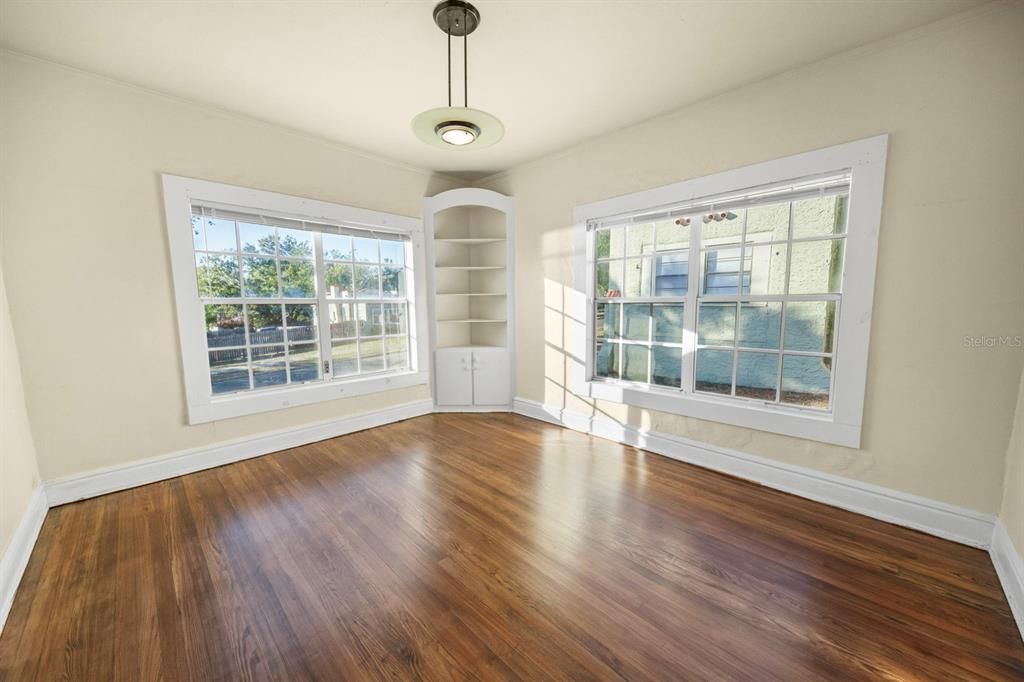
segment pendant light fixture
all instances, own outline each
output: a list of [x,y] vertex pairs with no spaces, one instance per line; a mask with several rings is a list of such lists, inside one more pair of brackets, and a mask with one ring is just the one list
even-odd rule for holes
[[[504,127],[498,119],[489,113],[468,107],[468,35],[478,27],[480,22],[480,13],[472,4],[459,0],[445,0],[434,7],[433,16],[436,25],[447,35],[448,59],[448,106],[425,111],[413,118],[412,127],[417,137],[431,146],[454,150],[478,149],[492,145],[504,136]],[[463,107],[452,106],[452,36],[463,38],[464,85]]]

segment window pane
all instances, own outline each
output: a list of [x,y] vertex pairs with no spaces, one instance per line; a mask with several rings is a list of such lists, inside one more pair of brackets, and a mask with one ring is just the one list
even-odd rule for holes
[[322,235],[322,245],[324,258],[335,260],[352,260],[352,237],[345,235],[325,234]]
[[213,395],[241,391],[246,391],[250,388],[246,348],[241,349],[209,351],[209,358],[210,376]]
[[837,239],[795,243],[791,245],[792,252],[790,268],[789,294],[797,294],[839,293],[843,270],[843,255],[844,239]]
[[200,251],[206,250],[206,244],[205,233],[202,216],[192,215],[191,220],[193,240],[193,250]]
[[742,347],[753,348],[778,349],[779,345],[782,311],[782,304],[778,302],[758,302],[754,303],[741,303],[740,310],[739,339],[738,345]]
[[[743,232],[745,211],[742,209],[734,211],[716,211],[712,214],[706,214],[701,219],[701,240],[704,244],[709,240],[716,240],[739,241]],[[709,219],[707,215],[714,215],[714,219]]]
[[793,238],[798,239],[803,237],[820,236],[831,234],[840,234],[845,231],[846,215],[846,197],[841,197],[832,196],[800,200],[793,202]]
[[654,248],[654,224],[635,224],[627,226],[626,237],[626,256],[634,256],[647,255],[653,252]]
[[405,293],[405,269],[402,267],[384,266],[382,272],[382,296],[385,298],[391,298],[404,297]]
[[408,352],[408,340],[406,336],[400,337],[393,337],[385,339],[385,344],[387,360],[387,366],[389,370],[398,369],[405,369],[409,367]]
[[382,336],[383,332],[382,304],[357,304],[357,313],[359,333],[360,337]]
[[688,289],[688,252],[682,252],[656,257],[655,262],[654,282],[655,296],[672,296],[685,297]]
[[239,232],[241,243],[241,250],[246,253],[267,254],[276,255],[276,243],[275,228],[271,226],[243,223],[239,223]]
[[296,383],[319,380],[320,376],[320,358],[318,344],[314,343],[289,344],[289,366],[291,382]]
[[648,367],[650,352],[648,347],[644,346],[630,345],[623,346],[623,365],[622,378],[626,380],[631,381],[646,383],[648,382]]
[[835,303],[831,301],[814,301],[810,302],[787,302],[785,309],[785,332],[784,345],[786,350],[792,350],[828,353],[832,351],[835,320]]
[[747,211],[746,240],[763,242],[770,241],[784,241],[788,240],[789,214],[789,202],[771,205],[751,207]]
[[285,304],[287,334],[288,342],[316,341],[318,337],[316,317],[316,306],[307,304]]
[[356,374],[358,369],[357,362],[357,343],[354,339],[350,341],[336,341],[332,342],[332,353],[333,375],[336,377]]
[[241,291],[239,276],[239,267],[237,257],[206,254],[197,254],[196,259],[198,290],[201,298],[238,298]]
[[353,317],[352,304],[345,303],[343,304],[332,304],[328,305],[331,334],[331,338],[354,338],[356,335],[356,325]]
[[222,220],[208,217],[204,219],[206,239],[206,248],[211,251],[237,252],[238,248],[235,230],[235,225],[234,221]]
[[[704,253],[704,280],[703,293],[707,295],[737,295],[740,284],[740,264],[741,250],[738,244],[734,246],[710,249]],[[743,269],[743,285],[745,289],[749,289],[751,276],[750,267],[752,260],[752,254],[746,253],[743,257],[745,265]]]
[[352,264],[346,263],[325,263],[325,284],[327,297],[332,298],[349,298],[353,297],[353,268]]
[[287,374],[284,345],[251,348],[252,360],[253,380],[254,388],[260,388],[287,384]]
[[701,349],[697,351],[696,366],[695,388],[698,391],[730,395],[731,389],[733,362],[733,351]]
[[746,247],[750,272],[744,293],[748,293],[756,295],[780,295],[785,293],[786,260],[789,247],[785,244],[760,244],[748,243]]
[[606,229],[601,229],[596,231],[594,236],[595,242],[595,258],[607,258],[610,256],[611,236],[610,230]]
[[380,298],[380,267],[376,265],[367,265],[355,264],[356,296],[362,298]]
[[595,334],[597,338],[602,339],[606,338],[613,339],[619,338],[619,324],[621,304],[615,303],[598,303],[595,307]]
[[684,304],[659,304],[653,306],[653,340],[659,342],[682,343],[684,320]]
[[354,257],[356,261],[377,263],[379,260],[378,241],[375,239],[359,237],[353,237]]
[[205,317],[207,328],[207,344],[208,348],[235,346],[245,346],[245,340],[244,319],[241,305],[205,305]]
[[698,334],[698,344],[703,345],[732,345],[734,340],[736,317],[736,305],[732,303],[701,303],[699,307]]
[[765,353],[739,352],[737,357],[736,392],[737,396],[774,402],[776,395],[779,357],[778,353]]
[[404,266],[405,262],[405,243],[401,241],[387,240],[380,240],[381,258],[382,264],[391,265]]
[[261,344],[280,343],[284,342],[281,307],[279,304],[256,305],[247,305],[250,344]]
[[406,304],[386,304],[384,307],[385,321],[385,333],[389,335],[406,335],[407,331],[406,310]]
[[596,267],[596,296],[600,298],[609,297],[618,297],[622,295],[623,269],[623,261],[612,261],[610,262],[598,263]]
[[625,254],[625,250],[626,230],[625,226],[617,226],[608,229],[609,239],[609,256],[613,258],[622,258]]
[[682,366],[682,348],[654,347],[652,351],[653,362],[652,375],[652,383],[658,385],[680,388],[681,384]]
[[627,297],[643,297],[650,296],[652,259],[627,259],[625,262],[625,290],[623,295]]
[[595,354],[595,376],[611,378],[618,378],[619,374],[619,345],[612,343],[597,343]]
[[689,242],[689,228],[676,224],[674,220],[661,222],[656,224],[656,251],[665,251],[687,249]]
[[360,364],[360,373],[378,372],[385,370],[384,349],[384,339],[376,338],[378,339],[363,340],[359,342]]
[[649,335],[651,315],[650,311],[651,307],[649,304],[625,304],[623,312],[624,316],[623,337],[630,340],[649,341]]
[[316,294],[314,280],[314,265],[312,261],[304,260],[298,261],[280,260],[282,291],[284,297],[303,298],[314,298]]
[[278,296],[278,284],[276,260],[271,258],[244,257],[243,262],[243,272],[245,296],[251,297],[274,298]]
[[288,256],[304,258],[313,258],[313,238],[312,233],[308,231],[278,228],[279,246],[279,251],[282,256]]
[[831,374],[831,360],[827,358],[785,355],[783,362],[781,400],[784,403],[823,409],[827,409],[829,405],[829,390]]

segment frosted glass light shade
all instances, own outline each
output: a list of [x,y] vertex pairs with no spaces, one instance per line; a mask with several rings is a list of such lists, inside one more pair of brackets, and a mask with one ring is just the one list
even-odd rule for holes
[[[412,124],[413,131],[420,140],[434,147],[452,150],[478,149],[490,146],[499,141],[504,135],[504,127],[498,119],[489,113],[476,109],[461,107],[442,107],[422,112],[413,119]],[[471,141],[466,139],[471,135],[476,135]]]

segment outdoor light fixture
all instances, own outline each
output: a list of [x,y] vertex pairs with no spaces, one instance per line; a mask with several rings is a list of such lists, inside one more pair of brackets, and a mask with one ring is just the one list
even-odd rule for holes
[[[478,27],[480,22],[480,13],[474,6],[461,0],[444,0],[435,7],[433,13],[434,21],[447,36],[448,44],[448,106],[425,111],[413,118],[412,127],[417,137],[431,146],[447,149],[460,150],[484,148],[497,142],[503,137],[504,127],[497,118],[486,112],[468,107],[468,35]],[[452,107],[451,58],[452,36],[463,36],[464,80],[464,107]]]

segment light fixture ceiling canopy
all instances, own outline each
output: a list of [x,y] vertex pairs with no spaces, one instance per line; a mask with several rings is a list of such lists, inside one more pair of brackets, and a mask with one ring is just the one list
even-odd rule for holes
[[[425,111],[416,116],[412,122],[413,131],[420,140],[433,147],[454,150],[477,149],[493,145],[504,136],[504,126],[496,117],[484,111],[468,107],[468,35],[474,32],[479,25],[481,19],[479,11],[471,4],[462,0],[445,0],[434,7],[433,16],[436,25],[447,35],[448,49],[448,106]],[[463,37],[464,107],[452,106],[452,69],[451,60],[452,36]]]
[[461,37],[473,33],[480,24],[480,13],[472,4],[459,0],[446,0],[439,3],[433,10],[433,17],[435,22],[442,31],[456,37]]

